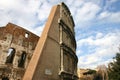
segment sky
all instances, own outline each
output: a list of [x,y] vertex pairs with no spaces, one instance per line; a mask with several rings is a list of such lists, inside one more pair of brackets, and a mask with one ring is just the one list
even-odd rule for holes
[[113,60],[113,58],[118,50],[119,52],[118,48],[120,44],[120,0],[0,0],[0,26],[4,26],[9,22],[13,23],[22,27],[36,34],[37,35],[41,35],[41,33],[43,29],[49,15],[51,9],[53,5],[56,5],[62,2],[63,2],[67,5],[70,10],[74,20],[75,24],[75,35],[77,43],[77,46],[76,53],[78,57],[78,67],[81,68],[95,68],[100,65],[106,65]]

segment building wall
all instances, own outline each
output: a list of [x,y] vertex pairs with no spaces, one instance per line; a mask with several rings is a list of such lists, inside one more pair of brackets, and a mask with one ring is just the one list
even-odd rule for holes
[[72,80],[76,80],[77,78],[77,72],[76,74],[77,70],[77,63],[76,48],[76,43],[75,36],[74,27],[74,23],[70,12],[67,6],[63,3],[60,5],[60,17],[59,21],[60,29],[60,39],[61,37],[60,42],[61,47],[61,51],[60,55],[61,53],[63,57],[63,63],[62,62],[61,66],[63,65],[63,68],[61,68],[60,76],[64,79],[66,80],[67,79]]
[[59,4],[61,5],[57,5],[53,7],[50,14],[47,22],[43,31],[40,39],[39,40],[35,50],[33,54],[33,56],[31,60],[23,78],[23,80],[77,80],[77,62],[78,60],[76,54],[76,44],[74,30],[74,23],[69,10],[65,4],[63,3]]
[[[78,69],[78,72],[79,80],[99,80],[99,79],[95,79],[96,74],[97,74],[96,70],[86,69]],[[102,79],[100,79],[100,80],[101,80]]]
[[[39,37],[32,33],[18,26],[11,23],[9,23],[4,27],[0,27],[0,80],[5,77],[7,77],[11,80],[23,79],[22,78],[23,76],[26,68],[27,68],[29,62],[33,54],[33,52],[38,41]],[[10,62],[11,58],[11,54],[12,54],[11,50],[15,50],[13,51],[14,55],[12,55],[13,60],[14,61]],[[23,54],[24,53],[26,54]]]

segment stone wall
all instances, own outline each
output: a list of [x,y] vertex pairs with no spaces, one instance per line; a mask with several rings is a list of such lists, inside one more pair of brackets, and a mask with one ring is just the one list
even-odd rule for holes
[[16,79],[14,80],[21,79],[23,76],[26,68],[27,68],[29,61],[30,61],[33,54],[33,52],[35,48],[38,41],[39,37],[29,31],[26,30],[14,24],[10,23],[9,23],[4,27],[0,27],[0,79],[7,77],[8,78],[11,80],[12,80]]
[[77,74],[77,65],[78,59],[76,55],[76,43],[74,29],[74,23],[70,12],[66,5],[63,3],[60,4],[55,6],[52,9],[47,22],[43,31],[40,39],[39,40],[35,50],[33,56],[27,69],[23,78],[23,80],[76,80],[78,79]]

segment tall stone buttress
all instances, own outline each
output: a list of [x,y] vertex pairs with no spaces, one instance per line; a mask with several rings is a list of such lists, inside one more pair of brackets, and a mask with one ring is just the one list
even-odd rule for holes
[[76,44],[74,28],[74,22],[70,12],[67,6],[63,3],[60,4],[55,6],[52,9],[46,24],[41,36],[41,37],[39,40],[35,50],[28,66],[26,70],[24,75],[23,80],[76,80],[78,79],[77,74],[77,65],[78,59],[76,55]]

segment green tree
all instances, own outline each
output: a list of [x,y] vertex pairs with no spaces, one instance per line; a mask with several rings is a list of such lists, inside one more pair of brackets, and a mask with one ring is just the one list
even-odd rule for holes
[[114,61],[109,64],[109,71],[108,69],[109,76],[109,80],[120,80],[120,51],[119,54],[118,52],[114,58],[113,57]]

